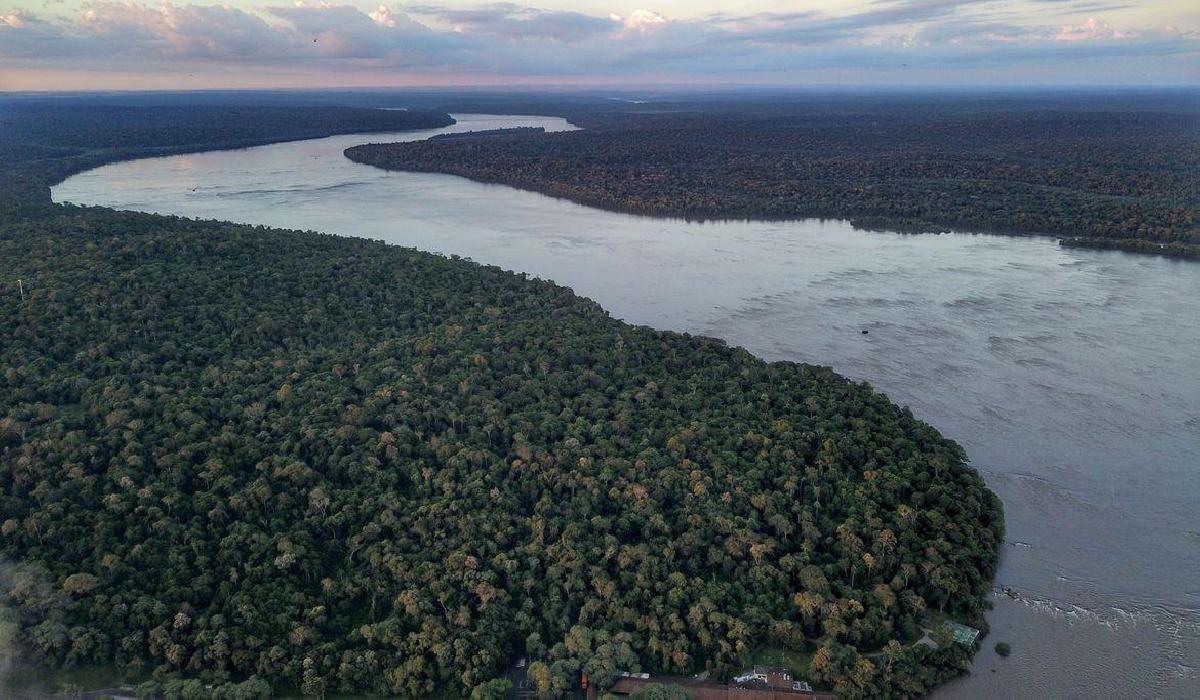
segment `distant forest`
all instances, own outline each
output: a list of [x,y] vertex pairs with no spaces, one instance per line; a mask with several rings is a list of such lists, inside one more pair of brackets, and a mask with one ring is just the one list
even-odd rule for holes
[[833,217],[850,219],[856,226],[916,232],[955,230],[1059,236],[1065,244],[1200,258],[1200,101],[1194,93],[1141,96],[1083,95],[1069,97],[883,97],[855,100],[832,97],[761,102],[656,100],[640,105],[571,107],[552,102],[540,107],[575,120],[585,131],[500,138],[356,146],[345,153],[350,159],[384,168],[447,173],[524,188],[611,210],[696,219]]
[[126,104],[119,97],[0,99],[0,207],[50,205],[49,187],[72,174],[116,160],[206,150],[247,147],[273,142],[314,138],[346,133],[381,132],[444,127],[455,122],[446,112],[423,110],[384,110],[358,107],[273,105],[217,105],[194,102],[162,105]]

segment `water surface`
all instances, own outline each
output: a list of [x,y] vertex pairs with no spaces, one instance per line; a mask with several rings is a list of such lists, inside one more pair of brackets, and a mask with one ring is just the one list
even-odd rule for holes
[[[541,195],[441,175],[386,172],[345,160],[342,149],[355,144],[426,138],[434,133],[520,126],[571,129],[561,118],[458,115],[459,123],[446,129],[385,135],[343,136],[247,149],[122,162],[77,175],[54,189],[55,200],[367,237],[485,262],[555,280],[597,300],[616,316],[641,325],[718,336],[770,360],[786,359],[828,365],[844,375],[868,381],[962,444],[1005,505],[1009,536],[996,584],[1011,587],[1019,599],[997,594],[989,619],[993,630],[970,675],[938,692],[942,697],[1200,697],[1200,264],[1120,253],[1063,249],[1050,239],[957,234],[915,236],[857,231],[841,221],[691,223],[599,211]],[[991,649],[998,640],[1012,643],[1013,656],[1001,660]]]

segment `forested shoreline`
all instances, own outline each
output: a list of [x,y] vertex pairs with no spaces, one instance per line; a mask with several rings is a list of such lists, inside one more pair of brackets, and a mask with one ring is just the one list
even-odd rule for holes
[[557,112],[578,119],[585,131],[476,140],[369,144],[346,149],[346,157],[380,168],[445,173],[527,189],[613,211],[694,219],[750,219],[843,218],[860,227],[920,233],[951,230],[1058,236],[1065,244],[1200,259],[1200,109],[1194,96],[1181,96],[1143,108],[1122,101],[1106,109],[1103,99],[1002,101],[991,103],[946,100],[808,101],[762,105],[663,103],[622,110]]
[[434,129],[455,123],[447,113],[430,110],[386,110],[341,106],[171,105],[131,105],[114,98],[86,100],[6,100],[0,106],[0,208],[50,206],[50,186],[73,174],[116,161],[210,150],[243,148],[284,141],[317,138],[339,134]]
[[545,127],[514,127],[509,128],[439,134],[430,137],[430,141],[440,141],[485,138],[500,136],[533,135],[546,133]]
[[[620,670],[728,674],[764,644],[813,653],[812,680],[845,696],[919,695],[964,670],[974,649],[914,645],[927,612],[941,609],[980,626],[1003,535],[1002,507],[958,446],[881,394],[821,367],[761,360],[716,340],[629,326],[566,288],[483,265],[360,239],[47,203],[36,195],[67,161],[11,142],[6,183],[27,192],[0,205],[0,490],[0,622],[13,628],[25,661],[67,667],[99,663],[147,680],[142,690],[196,697],[249,697],[271,692],[495,696],[509,658],[522,654],[544,661],[551,693],[575,683],[583,670],[600,684]],[[124,142],[111,158],[162,146]]]

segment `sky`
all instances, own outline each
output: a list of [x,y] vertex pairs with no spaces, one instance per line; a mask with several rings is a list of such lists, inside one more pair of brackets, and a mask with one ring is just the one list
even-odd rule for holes
[[231,0],[224,4],[130,0],[0,0],[0,90],[278,88],[501,85],[630,88],[661,86],[903,87],[972,86],[1131,86],[1200,85],[1200,3],[1193,0],[852,0],[743,0],[737,4],[712,0],[533,0],[533,4],[447,0],[395,3],[300,0]]

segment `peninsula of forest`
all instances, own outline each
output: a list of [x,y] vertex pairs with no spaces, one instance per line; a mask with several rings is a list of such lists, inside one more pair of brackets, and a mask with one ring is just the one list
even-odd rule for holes
[[[762,360],[716,340],[628,325],[565,287],[480,264],[356,238],[55,204],[46,187],[71,172],[124,158],[357,131],[430,128],[451,123],[446,113],[317,107],[71,105],[4,103],[0,185],[0,624],[23,666],[50,669],[101,667],[147,693],[186,697],[257,697],[272,693],[496,697],[511,659],[528,656],[546,670],[547,693],[560,693],[586,675],[602,689],[623,671],[727,677],[765,649],[811,658],[810,682],[843,696],[918,695],[964,670],[976,646],[916,644],[931,613],[980,626],[1004,531],[1001,506],[959,446],[880,393],[819,366]],[[447,140],[429,148],[468,148],[494,138]],[[518,134],[532,149],[549,137]]]

